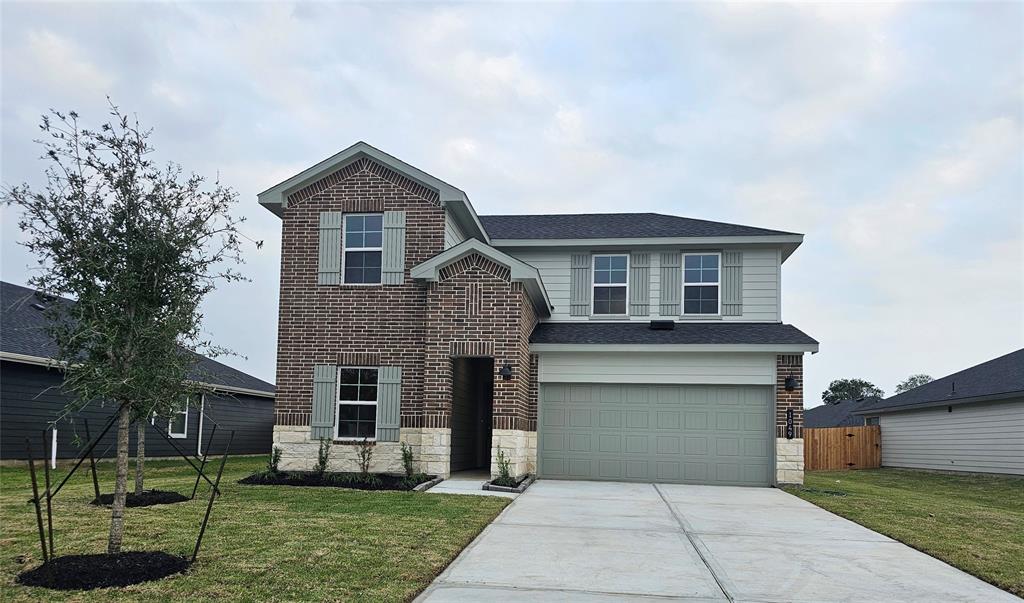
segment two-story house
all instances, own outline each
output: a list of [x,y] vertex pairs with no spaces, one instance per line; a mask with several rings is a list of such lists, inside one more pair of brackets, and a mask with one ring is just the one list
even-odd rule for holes
[[440,475],[471,468],[495,468],[497,450],[511,459],[514,474],[533,472],[544,478],[757,485],[802,481],[802,356],[819,348],[817,342],[781,319],[781,267],[803,240],[800,234],[651,213],[575,215],[478,215],[464,192],[361,141],[258,195],[260,203],[282,218],[282,252],[274,441],[282,450],[285,469],[312,468],[321,438],[333,439],[332,469],[353,470],[357,463],[353,441],[374,440],[374,471],[400,470],[400,441],[410,446],[422,471]]

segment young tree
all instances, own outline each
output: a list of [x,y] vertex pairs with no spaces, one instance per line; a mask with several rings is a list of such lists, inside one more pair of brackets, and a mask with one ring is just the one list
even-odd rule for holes
[[65,389],[75,394],[67,413],[95,402],[117,406],[116,477],[107,552],[120,552],[128,472],[129,426],[133,420],[144,421],[154,412],[167,416],[178,401],[197,392],[197,379],[189,378],[198,352],[215,355],[225,352],[201,338],[199,304],[216,283],[243,279],[229,264],[241,263],[239,223],[229,212],[238,194],[216,182],[210,187],[196,174],[185,175],[179,165],[158,166],[149,157],[153,151],[148,141],[151,133],[111,104],[110,121],[95,131],[80,127],[78,114],[55,112],[42,118],[46,186],[40,190],[24,185],[3,189],[3,202],[20,206],[23,212],[19,225],[28,238],[24,243],[37,257],[40,267],[29,283],[46,294],[68,295],[76,299],[75,305],[51,304],[50,333],[59,348],[57,359],[65,368]]
[[924,374],[914,374],[898,384],[895,389],[895,393],[899,394],[910,390],[933,381],[933,379],[930,375]]
[[845,400],[874,396],[880,397],[884,397],[884,391],[866,380],[855,378],[849,379],[839,379],[833,380],[822,394],[822,402],[833,404]]
[[144,474],[145,452],[145,440],[146,418],[144,417],[137,420],[136,466],[135,470],[134,493],[137,496],[141,496],[144,491]]

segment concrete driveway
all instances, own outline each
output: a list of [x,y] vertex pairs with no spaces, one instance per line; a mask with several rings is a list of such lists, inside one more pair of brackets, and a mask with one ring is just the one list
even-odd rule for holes
[[552,481],[539,481],[517,499],[421,594],[420,601],[604,601],[669,598],[690,601],[1017,601],[1021,600],[946,564],[777,489],[703,486]]

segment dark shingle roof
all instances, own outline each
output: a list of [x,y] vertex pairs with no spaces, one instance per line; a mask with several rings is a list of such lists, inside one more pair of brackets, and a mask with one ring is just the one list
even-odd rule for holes
[[958,372],[880,401],[858,411],[888,411],[925,405],[940,404],[953,405],[978,401],[979,398],[992,399],[1024,395],[1024,348],[967,369]]
[[652,330],[647,322],[596,323],[542,323],[537,325],[530,339],[531,343],[544,344],[786,344],[813,345],[819,343],[792,325],[775,323],[677,323],[673,330]]
[[[57,346],[46,333],[47,319],[44,313],[33,305],[74,304],[71,300],[60,298],[45,300],[32,289],[0,281],[0,351],[43,358],[53,358],[57,353]],[[274,394],[274,385],[206,357],[197,355],[197,361],[190,377],[210,384],[254,390]]]
[[613,214],[484,215],[478,216],[491,239],[585,239],[622,238],[771,236],[796,234],[782,231],[654,213],[617,213]]
[[804,410],[804,427],[811,428],[848,427],[864,425],[864,418],[853,413],[864,407],[878,402],[881,398],[875,397],[845,400],[835,403],[828,403]]

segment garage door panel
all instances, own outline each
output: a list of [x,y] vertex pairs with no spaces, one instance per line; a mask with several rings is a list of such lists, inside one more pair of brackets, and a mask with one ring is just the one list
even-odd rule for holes
[[766,485],[770,483],[771,421],[770,386],[724,386],[601,384],[544,384],[541,391],[539,468],[542,476],[551,478],[681,482],[720,484]]

